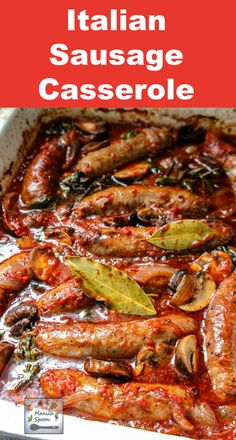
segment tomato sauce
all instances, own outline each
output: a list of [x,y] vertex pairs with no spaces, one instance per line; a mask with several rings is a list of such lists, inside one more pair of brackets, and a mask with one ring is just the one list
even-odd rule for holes
[[[76,164],[86,150],[100,148],[95,144],[108,138],[110,143],[118,137],[136,130],[134,126],[110,124],[104,133],[86,133],[78,127],[75,120],[67,119],[60,119],[42,127],[38,137],[14,176],[3,201],[3,206],[0,233],[0,262],[22,252],[29,252],[29,262],[23,275],[16,271],[13,275],[15,284],[18,278],[23,283],[21,288],[10,289],[0,285],[0,302],[3,301],[1,292],[7,292],[8,299],[0,320],[0,340],[12,344],[16,353],[22,340],[29,335],[34,335],[35,329],[61,323],[69,325],[75,323],[115,323],[146,319],[141,316],[126,315],[107,308],[105,304],[92,300],[79,310],[73,310],[45,316],[38,315],[16,336],[12,334],[11,326],[6,325],[6,318],[12,310],[24,304],[34,304],[48,291],[73,278],[64,258],[78,254],[115,267],[126,272],[132,267],[151,266],[157,263],[168,265],[176,271],[182,270],[194,272],[201,269],[198,258],[205,252],[210,254],[207,271],[214,279],[217,285],[232,272],[236,258],[234,238],[223,246],[216,246],[213,250],[207,247],[199,252],[162,253],[157,260],[148,255],[126,257],[97,255],[83,247],[78,240],[78,228],[86,229],[88,243],[94,231],[102,228],[127,229],[128,235],[131,227],[145,228],[153,224],[153,219],[133,213],[129,215],[107,216],[105,221],[98,216],[92,216],[90,220],[85,218],[76,223],[72,218],[71,213],[76,202],[84,197],[114,186],[124,187],[132,184],[169,186],[173,188],[179,186],[202,198],[205,206],[200,206],[198,214],[188,213],[183,214],[180,207],[173,208],[168,218],[161,212],[154,225],[162,226],[166,223],[184,218],[205,218],[223,221],[235,230],[236,208],[232,185],[219,160],[223,150],[228,154],[235,154],[235,147],[230,144],[219,143],[214,147],[214,138],[209,135],[201,142],[178,142],[175,148],[163,150],[160,155],[143,157],[148,171],[140,178],[135,178],[135,167],[131,172],[131,178],[120,180],[115,175],[116,170],[89,181],[81,179],[65,188],[61,183],[76,171]],[[186,436],[193,438],[233,439],[236,431],[235,425],[236,416],[223,419],[219,415],[218,409],[222,402],[214,393],[206,365],[205,326],[206,308],[193,312],[182,312],[178,306],[173,304],[169,288],[167,285],[154,295],[150,294],[158,317],[170,314],[186,314],[194,319],[197,327],[197,373],[189,375],[176,366],[175,357],[169,356],[159,364],[146,362],[145,367],[139,376],[132,379],[136,382],[179,385],[191,387],[194,398],[199,402],[207,403],[216,415],[215,424],[208,425],[190,419],[196,429],[188,433],[172,419],[161,422],[138,420],[111,420],[116,423],[153,431]],[[72,129],[80,139],[80,144],[71,167],[61,171],[60,181],[58,182],[55,203],[35,208],[24,206],[21,196],[24,179],[27,170],[45,142],[51,142]],[[0,378],[0,398],[22,403],[25,397],[42,397],[44,394],[40,386],[39,378],[47,369],[64,368],[84,370],[83,360],[64,357],[50,356],[40,352],[33,360],[12,356]],[[16,391],[14,387],[25,374],[24,370],[27,364],[35,365],[37,361],[40,371]],[[65,409],[67,413],[90,419],[107,421],[100,417],[95,417],[74,409]],[[75,391],[73,382],[67,386],[65,391],[71,393]],[[127,359],[128,364],[135,370],[136,359]],[[236,404],[236,397],[231,397],[224,404]],[[63,309],[63,296],[58,302]],[[65,298],[73,301],[73,294]],[[7,278],[12,278],[11,268]],[[35,251],[40,247],[42,255]],[[52,171],[57,164],[52,162]],[[45,248],[51,250],[52,254],[46,252]]]

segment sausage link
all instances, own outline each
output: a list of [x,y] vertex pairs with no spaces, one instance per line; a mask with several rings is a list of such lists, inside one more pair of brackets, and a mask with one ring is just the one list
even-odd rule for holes
[[38,311],[40,316],[50,316],[55,314],[59,314],[65,312],[72,312],[80,309],[88,305],[91,301],[84,294],[81,290],[79,283],[75,278],[64,283],[57,287],[46,292],[37,302]]
[[128,163],[142,158],[150,154],[157,154],[164,149],[173,146],[177,137],[176,132],[169,128],[155,129],[146,128],[144,129],[136,129],[136,135],[129,138],[124,136],[122,136],[117,140],[113,142],[110,146],[89,153],[78,162],[75,169],[81,173],[89,179],[101,176],[119,167]]
[[114,324],[99,324],[81,323],[69,325],[55,325],[51,328],[45,329],[40,328],[36,337],[37,346],[43,351],[50,354],[67,357],[74,357],[80,359],[90,356],[106,359],[129,358],[133,356],[149,341],[154,341],[152,342],[176,340],[183,335],[191,333],[195,331],[195,324],[193,319],[182,315],[167,315],[169,316],[158,318],[154,318],[144,321],[133,321]]
[[96,417],[102,417],[108,419],[122,420],[171,421],[177,407],[182,409],[183,415],[192,408],[193,402],[192,389],[187,387],[159,384],[151,384],[130,382],[123,384],[113,384],[103,379],[97,379],[75,370],[70,369],[59,370],[48,370],[42,375],[40,381],[41,387],[47,398],[60,398],[64,397],[64,407],[69,408],[74,408]]
[[59,179],[63,166],[66,162],[68,149],[74,150],[74,156],[78,146],[78,142],[75,131],[73,129],[72,131],[43,145],[38,153],[34,158],[28,168],[24,177],[21,197],[23,202],[26,207],[34,208],[47,206],[49,204],[55,199]]
[[28,266],[29,260],[29,253],[23,252],[12,256],[4,261],[0,265],[0,316],[4,310],[8,303],[9,299],[9,295],[12,293],[17,293],[21,291],[28,283],[31,277],[31,272]]
[[189,212],[199,211],[204,204],[204,201],[198,196],[187,190],[170,187],[163,187],[143,185],[131,185],[127,187],[112,187],[96,193],[84,198],[82,202],[75,204],[73,211],[75,215],[79,217],[95,215],[120,215],[135,212],[143,208],[165,208],[166,211],[174,208],[179,208],[183,211],[191,211]]
[[236,269],[230,276],[221,283],[211,300],[207,310],[206,325],[207,365],[212,384],[213,389],[217,396],[223,399],[236,394],[236,312]]

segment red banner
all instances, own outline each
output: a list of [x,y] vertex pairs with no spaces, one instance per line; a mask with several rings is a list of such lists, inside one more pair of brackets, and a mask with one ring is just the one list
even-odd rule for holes
[[43,0],[36,2],[29,0],[1,2],[0,26],[1,40],[1,66],[0,103],[1,107],[7,106],[28,107],[142,107],[236,107],[235,66],[235,38],[234,31],[235,27],[236,5],[235,0],[218,1],[212,0],[193,2],[186,0],[154,0],[137,2],[114,0],[110,2],[103,0],[98,2],[85,0]]

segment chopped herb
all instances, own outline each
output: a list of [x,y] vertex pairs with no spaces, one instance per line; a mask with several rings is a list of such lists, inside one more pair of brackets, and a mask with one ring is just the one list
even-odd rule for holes
[[184,188],[192,192],[199,188],[200,188],[211,193],[216,189],[220,187],[220,179],[224,172],[223,169],[210,158],[198,158],[191,162],[186,165],[184,170],[179,173],[174,172],[174,176],[170,176],[175,167],[175,162],[173,161],[168,169],[163,176],[157,179],[155,183],[161,186],[179,186]]
[[67,121],[57,120],[48,124],[45,131],[46,135],[53,136],[63,135],[64,134],[75,127],[75,123],[72,121]]
[[17,361],[25,359],[30,361],[34,361],[39,357],[40,353],[38,349],[36,348],[35,343],[35,336],[31,335],[29,335],[24,338],[20,340],[18,348],[15,353],[15,356]]
[[40,369],[39,363],[35,363],[37,364],[27,364],[24,369],[23,372],[24,374],[19,375],[20,379],[14,384],[12,390],[17,391],[24,386],[28,384],[39,371]]
[[162,177],[157,179],[156,178],[155,184],[161,186],[177,186],[179,184],[179,180],[175,178],[167,177]]
[[131,130],[121,135],[121,138],[126,140],[131,139],[131,138],[136,136],[139,133],[135,130]]

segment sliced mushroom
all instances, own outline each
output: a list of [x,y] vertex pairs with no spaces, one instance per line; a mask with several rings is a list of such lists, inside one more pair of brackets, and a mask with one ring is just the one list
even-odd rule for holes
[[18,306],[17,306],[10,310],[7,314],[5,318],[5,324],[12,327],[10,333],[11,336],[19,337],[26,329],[30,327],[32,323],[36,320],[38,312],[37,307],[33,304],[23,304]]
[[14,337],[18,337],[22,335],[23,334],[25,330],[29,328],[31,324],[31,320],[28,318],[24,318],[20,320],[13,325],[10,332],[10,335]]
[[137,355],[136,359],[135,370],[135,375],[136,377],[142,374],[146,366],[151,365],[155,365],[157,362],[157,357],[155,347],[150,346],[146,346],[141,349]]
[[222,282],[233,270],[234,266],[229,254],[225,252],[218,250],[214,250],[210,253],[206,251],[191,264],[191,270],[196,271],[202,270],[208,272],[208,274],[212,276],[215,282],[218,283]]
[[5,318],[5,322],[7,326],[11,326],[13,325],[22,319],[27,318],[31,321],[33,321],[37,316],[37,307],[33,304],[29,304],[25,303],[20,305],[13,308],[6,314]]
[[109,141],[107,140],[102,140],[104,141],[96,142],[90,142],[84,145],[84,147],[82,149],[82,154],[85,155],[89,153],[90,152],[95,151],[107,146],[109,143]]
[[147,366],[152,366],[154,365],[159,366],[169,358],[172,356],[174,347],[164,342],[158,342],[155,347],[149,346],[143,347],[139,352],[136,358],[135,371],[135,375],[136,377],[142,374]]
[[175,364],[177,368],[180,372],[190,376],[194,375],[197,371],[197,341],[195,335],[187,335],[178,341],[175,351]]
[[171,292],[175,292],[172,297],[171,300],[172,304],[179,306],[188,301],[193,295],[196,289],[196,281],[193,275],[192,275],[188,273],[184,270],[179,270],[181,271],[176,272],[172,277],[169,284],[169,288]]
[[117,171],[114,175],[115,178],[121,180],[132,180],[144,177],[146,175],[150,168],[150,164],[146,161],[141,161],[143,162],[137,162],[129,165]]
[[9,361],[14,351],[14,345],[7,342],[1,342],[0,345],[0,377],[3,372]]
[[172,278],[170,282],[169,287],[172,292],[175,291],[174,295],[172,297],[171,302],[176,305],[182,310],[189,312],[194,312],[205,308],[208,304],[212,295],[215,290],[216,286],[215,282],[209,274],[205,272],[198,272],[191,274],[184,271],[180,271],[175,275]]
[[119,361],[111,361],[95,359],[91,357],[85,358],[84,366],[84,370],[91,375],[97,376],[108,377],[112,377],[127,380],[132,378],[132,369],[127,363]]

